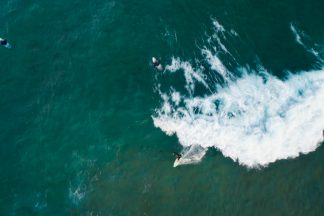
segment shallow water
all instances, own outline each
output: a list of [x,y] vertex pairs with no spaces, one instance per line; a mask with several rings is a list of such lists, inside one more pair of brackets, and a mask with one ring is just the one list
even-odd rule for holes
[[[288,0],[277,2],[244,0],[236,1],[156,1],[128,1],[32,1],[11,0],[2,2],[0,10],[0,37],[7,38],[13,49],[0,49],[1,68],[0,113],[0,158],[1,162],[0,215],[261,215],[321,215],[324,202],[324,171],[323,146],[319,145],[322,134],[324,113],[320,100],[323,96],[324,2],[319,0],[297,1]],[[209,114],[201,109],[193,109],[189,119],[177,118],[186,128],[180,128],[171,124],[175,116],[161,126],[156,124],[155,119],[163,116],[164,95],[171,98],[170,109],[190,109],[194,107],[186,103],[200,98],[204,100],[212,96],[232,99],[244,92],[249,96],[263,95],[262,88],[248,89],[248,85],[260,87],[252,80],[255,75],[266,83],[264,89],[277,89],[281,99],[286,95],[285,87],[292,92],[280,105],[285,107],[282,127],[275,127],[276,121],[264,117],[265,127],[250,120],[252,115],[231,116],[242,112],[242,106],[222,110],[233,112],[221,119],[217,112]],[[173,151],[181,151],[184,146],[194,144],[212,146],[199,164],[173,168]],[[249,107],[267,107],[271,117],[279,111],[267,100],[269,95],[246,100]],[[167,68],[163,73],[157,73],[150,64],[151,56],[157,56]],[[256,152],[230,139],[236,136],[246,145],[255,144]],[[243,128],[247,125],[256,130],[243,130],[232,134],[233,125]],[[214,125],[215,118],[228,121],[218,127]],[[199,126],[199,120],[206,120],[212,127]],[[212,136],[225,131],[222,141]],[[172,68],[172,59],[183,67]],[[257,132],[257,139],[252,139],[249,134]],[[187,130],[193,126],[204,131]],[[274,84],[268,81],[270,75],[275,80]],[[210,121],[205,115],[215,117]]]

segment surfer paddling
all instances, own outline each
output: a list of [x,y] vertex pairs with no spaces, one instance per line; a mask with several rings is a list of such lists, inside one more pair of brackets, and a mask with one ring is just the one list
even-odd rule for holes
[[157,70],[162,71],[163,69],[163,68],[160,62],[154,57],[152,57],[152,62],[154,66]]
[[176,156],[176,160],[179,160],[182,156],[182,155],[176,152],[174,152],[172,153]]
[[5,39],[0,38],[0,45],[6,48],[11,48],[11,47],[7,40]]

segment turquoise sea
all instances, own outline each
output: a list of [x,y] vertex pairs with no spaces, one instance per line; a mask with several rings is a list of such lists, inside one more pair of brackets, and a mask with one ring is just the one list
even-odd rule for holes
[[[0,48],[0,215],[237,215],[324,215],[324,152],[322,132],[324,125],[324,0],[284,0],[280,1],[252,0],[150,0],[96,0],[92,1],[56,0],[2,0],[0,10],[0,37],[8,39],[12,49]],[[150,62],[153,56],[159,59],[164,71],[157,71]],[[182,152],[181,166],[173,167],[174,159],[173,152]]]

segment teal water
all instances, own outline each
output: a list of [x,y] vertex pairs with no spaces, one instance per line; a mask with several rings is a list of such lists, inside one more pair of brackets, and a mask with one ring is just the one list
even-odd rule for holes
[[[226,29],[228,40],[222,41],[233,57],[223,52],[215,52],[234,77],[242,76],[237,68],[249,69],[249,73],[262,74],[261,66],[284,83],[289,74],[310,74],[313,69],[319,78],[311,78],[309,89],[322,89],[323,79],[324,39],[324,4],[323,0],[299,1],[286,0],[278,2],[249,0],[185,1],[104,0],[96,1],[57,1],[3,0],[0,9],[0,37],[7,38],[12,45],[12,49],[0,48],[1,69],[0,86],[0,165],[0,215],[322,215],[324,203],[324,147],[308,140],[310,134],[320,143],[322,132],[310,123],[303,128],[295,121],[287,121],[296,133],[296,148],[291,147],[296,154],[285,151],[286,155],[272,157],[272,161],[261,161],[252,154],[249,159],[262,166],[250,167],[241,151],[229,156],[226,151],[218,146],[210,148],[199,164],[173,168],[173,151],[180,151],[186,143],[177,129],[171,137],[166,134],[167,129],[155,125],[153,120],[163,103],[159,91],[166,92],[173,88],[178,90],[183,97],[192,98],[218,92],[217,84],[226,86],[226,81],[210,67],[201,52],[204,47],[211,50],[218,44],[215,38],[208,42],[208,38],[215,33],[214,19]],[[182,73],[158,72],[150,65],[152,55],[160,58],[163,65],[171,64],[172,57],[187,61],[195,68],[204,67],[205,79],[210,89],[197,82],[193,94],[185,89],[186,81]],[[322,90],[318,94],[306,93],[308,107],[293,119],[302,119],[311,110],[319,114],[312,119],[323,127],[323,109],[317,109]],[[269,137],[270,143],[284,143],[284,133],[278,138]],[[303,43],[299,44],[291,27],[295,27]],[[197,136],[189,132],[185,137]],[[200,136],[197,144],[203,144]]]

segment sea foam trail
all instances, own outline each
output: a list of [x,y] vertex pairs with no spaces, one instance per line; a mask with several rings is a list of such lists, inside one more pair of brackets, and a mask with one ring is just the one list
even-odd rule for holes
[[[240,78],[232,79],[225,79],[228,71],[217,56],[213,57],[211,52],[205,55],[202,49],[203,55],[210,64],[211,68],[223,75],[227,85],[218,88],[216,92],[204,96],[182,95],[174,89],[168,93],[160,93],[163,100],[161,108],[156,109],[156,113],[153,117],[154,126],[161,128],[167,135],[176,135],[181,145],[185,148],[198,145],[204,148],[214,147],[221,151],[223,155],[248,167],[256,167],[265,166],[280,159],[295,158],[301,154],[305,154],[315,150],[322,139],[322,131],[324,127],[324,70],[306,71],[290,75],[283,81],[271,75],[260,65],[262,77],[256,73],[242,69]],[[189,89],[193,92],[195,88],[195,83],[202,83],[205,87],[207,83],[202,71],[197,72],[188,62],[183,62],[178,58],[173,58],[171,65],[165,68],[173,73],[179,70],[184,70],[186,81]],[[193,79],[195,73],[200,76]]]

